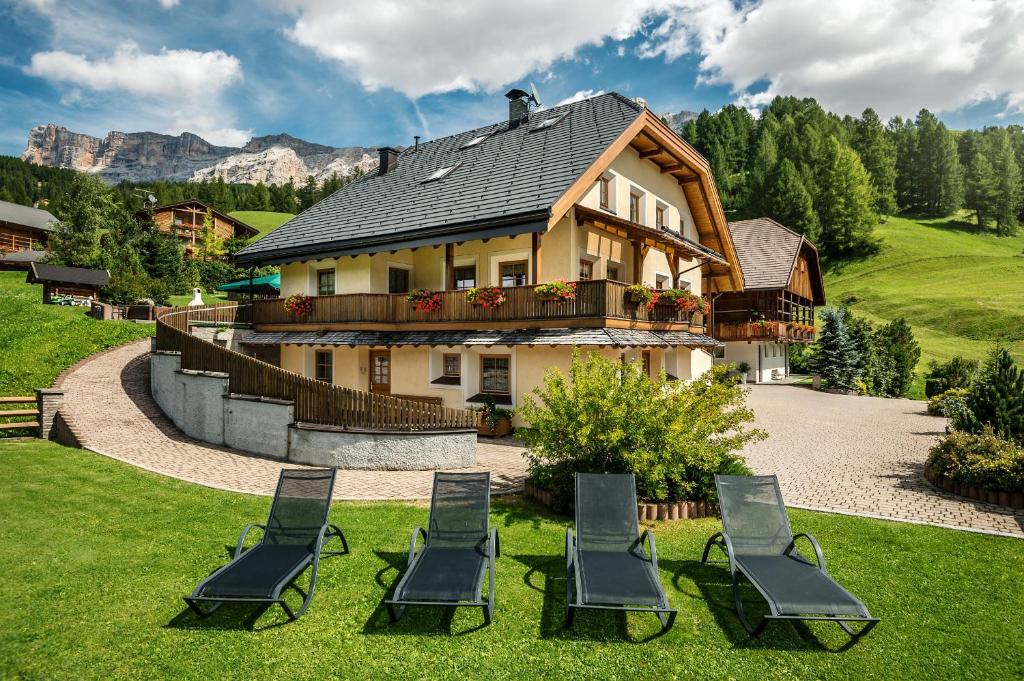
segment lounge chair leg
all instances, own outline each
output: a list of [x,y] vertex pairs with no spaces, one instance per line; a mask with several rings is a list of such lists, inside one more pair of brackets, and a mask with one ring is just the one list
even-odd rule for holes
[[295,614],[284,600],[277,601],[281,607],[284,611],[290,620],[294,620],[299,617]]
[[734,572],[732,576],[732,586],[737,614],[741,624],[751,637],[758,637],[763,631],[768,622],[767,618],[763,618],[756,627],[752,627],[747,620],[743,606],[738,581],[738,573]]
[[404,614],[406,607],[405,605],[401,605],[396,608],[395,604],[390,603],[386,603],[386,605],[391,622],[398,622],[399,620]]
[[673,611],[669,612],[657,612],[655,613],[659,620],[662,626],[662,632],[666,632],[673,626],[677,613]]
[[567,605],[566,612],[566,627],[572,627],[574,622],[574,617],[575,609],[571,605]]
[[853,630],[845,620],[837,620],[837,624],[849,635],[855,640],[859,639],[871,631],[878,622],[878,620],[874,620],[868,621],[862,629],[858,632]]
[[199,607],[198,603],[189,598],[184,598],[185,601],[191,610],[197,614],[201,618],[206,618],[213,614],[223,603],[222,601],[217,601],[209,608],[206,611]]
[[350,553],[349,545],[341,529],[334,525],[330,525],[328,533],[325,535],[324,544],[326,544],[330,538],[335,536],[339,538],[342,543],[342,551],[322,551],[322,555],[330,556],[333,555],[346,555]]

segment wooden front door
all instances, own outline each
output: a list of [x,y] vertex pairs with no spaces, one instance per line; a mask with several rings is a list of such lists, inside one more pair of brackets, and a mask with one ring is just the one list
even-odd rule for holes
[[370,372],[369,387],[371,392],[381,394],[390,394],[391,360],[390,350],[374,350],[370,352]]

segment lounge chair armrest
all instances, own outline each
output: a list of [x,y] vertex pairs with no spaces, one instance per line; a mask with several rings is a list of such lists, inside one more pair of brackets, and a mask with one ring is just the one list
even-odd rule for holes
[[416,553],[416,549],[419,537],[422,536],[425,543],[427,539],[427,533],[420,526],[416,526],[413,531],[410,541],[407,565],[411,565]]
[[567,527],[566,532],[565,553],[567,569],[572,566],[574,559],[574,544],[573,531],[571,527]]
[[653,531],[649,529],[645,529],[639,540],[641,544],[646,540],[648,545],[649,558],[656,572],[658,568],[656,545]]
[[[710,537],[705,546],[701,561],[703,563],[707,563],[709,554],[712,546],[719,546],[726,554],[731,573],[735,571],[735,554],[730,537],[727,533],[719,532]],[[710,561],[713,562],[723,562],[721,561]]]
[[827,569],[823,553],[818,542],[812,535],[805,533],[797,533],[793,539],[783,552],[785,555],[789,555],[796,547],[796,543],[799,538],[806,538],[811,544],[815,554],[819,569],[827,575]]
[[239,537],[236,547],[234,558],[238,558],[242,554],[244,541],[249,533],[253,528],[259,528],[265,532],[266,530],[266,526],[261,524],[251,523],[245,526]]
[[491,528],[490,533],[490,546],[493,550],[493,554],[495,558],[500,557],[501,554],[500,549],[500,538],[499,533],[497,528]]

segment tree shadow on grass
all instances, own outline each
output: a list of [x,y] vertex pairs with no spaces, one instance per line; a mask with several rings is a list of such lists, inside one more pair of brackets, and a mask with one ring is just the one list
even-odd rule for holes
[[[842,633],[843,643],[835,647],[825,644],[807,623],[797,620],[770,622],[762,634],[757,637],[751,637],[742,626],[736,612],[729,569],[727,563],[703,564],[697,560],[659,560],[659,567],[672,573],[672,582],[677,592],[695,601],[700,601],[704,603],[734,648],[832,652],[841,652],[851,647],[856,641]],[[744,578],[740,579],[740,591],[745,613],[748,621],[755,624],[771,611],[761,594]],[[837,625],[830,623],[814,623],[818,625],[834,627],[841,632]],[[712,553],[710,560],[719,559]],[[697,591],[693,590],[691,585],[696,585]]]
[[[392,598],[399,582],[407,567],[408,553],[402,552],[373,551],[385,564],[374,576],[375,581],[385,590],[385,594],[363,626],[363,633],[369,635],[445,636],[470,634],[485,627],[482,607],[430,606],[408,606],[398,622],[391,621],[385,601]],[[455,620],[457,610],[464,610],[457,624]],[[463,622],[475,623],[463,628]]]
[[[664,635],[659,620],[652,614],[605,610],[577,610],[572,627],[566,625],[566,565],[564,556],[519,554],[510,557],[528,568],[523,578],[524,583],[533,590],[544,595],[540,626],[540,636],[545,639],[576,640],[584,639],[597,642],[620,642],[643,643]],[[650,623],[641,629],[648,635],[636,637],[630,633],[628,617],[639,618],[649,618]]]

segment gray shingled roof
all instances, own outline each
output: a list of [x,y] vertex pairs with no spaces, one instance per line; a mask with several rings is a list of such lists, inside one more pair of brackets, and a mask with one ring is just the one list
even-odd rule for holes
[[29,272],[26,278],[27,283],[55,282],[69,284],[77,284],[100,287],[106,285],[111,277],[108,271],[95,269],[50,265],[37,262],[31,262]]
[[789,283],[794,263],[803,242],[803,236],[768,218],[758,218],[749,220],[730,222],[729,227],[740,264],[746,290],[785,288]]
[[[595,160],[642,112],[642,106],[616,93],[611,93],[531,114],[530,122],[509,131],[507,121],[420,144],[418,148],[407,148],[400,153],[397,166],[383,175],[374,173],[349,184],[237,253],[239,262],[279,261],[305,254],[328,255],[429,236],[435,244],[470,228],[491,224],[524,225],[520,231],[538,231],[545,227],[550,207]],[[548,129],[532,131],[537,122],[566,113],[565,118]],[[443,180],[423,182],[433,171],[458,164]],[[468,141],[482,135],[489,135],[481,144],[462,150]]]
[[390,331],[273,332],[257,333],[243,342],[257,344],[271,344],[359,346],[403,346],[412,345],[447,346],[536,345],[609,346],[714,347],[722,344],[709,336],[682,331],[653,331],[607,328],[555,328],[510,330]]
[[50,231],[57,220],[52,214],[45,210],[21,205],[5,201],[0,201],[0,221],[28,227],[39,230]]

